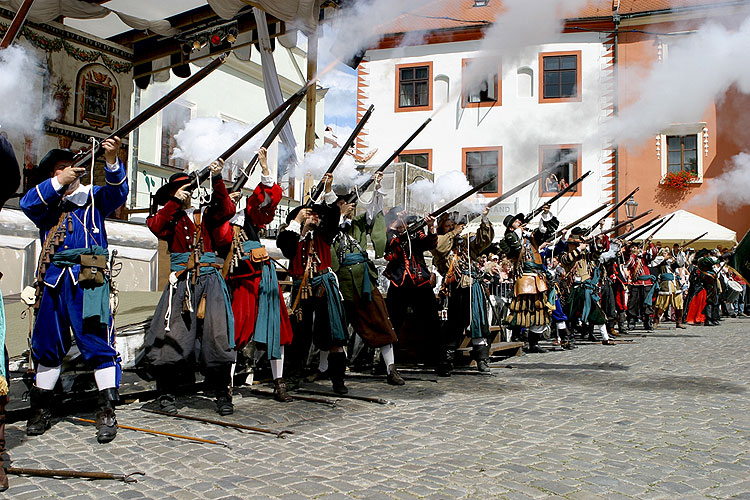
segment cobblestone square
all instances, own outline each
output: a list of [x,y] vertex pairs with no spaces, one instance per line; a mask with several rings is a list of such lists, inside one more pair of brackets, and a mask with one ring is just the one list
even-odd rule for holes
[[[98,499],[109,498],[244,499],[276,497],[285,499],[542,498],[592,499],[649,498],[750,498],[750,483],[748,382],[750,378],[750,356],[744,347],[750,325],[748,319],[727,319],[718,327],[694,327],[677,332],[668,324],[648,336],[614,346],[584,345],[575,350],[511,358],[494,364],[492,376],[466,375],[438,378],[431,374],[411,374],[405,388],[390,387],[380,379],[349,377],[350,394],[386,398],[388,406],[343,398],[334,406],[302,401],[280,404],[239,387],[234,415],[223,419],[248,425],[295,431],[284,439],[146,413],[139,402],[117,408],[119,423],[226,442],[231,448],[183,441],[122,429],[110,445],[96,444],[94,426],[62,418],[43,437],[25,437],[23,421],[8,425],[10,452],[15,467],[63,468],[124,473],[141,470],[147,474],[138,483],[10,477],[11,487],[5,496],[19,500],[45,498]],[[199,396],[182,401],[185,413],[217,419],[212,402]]]

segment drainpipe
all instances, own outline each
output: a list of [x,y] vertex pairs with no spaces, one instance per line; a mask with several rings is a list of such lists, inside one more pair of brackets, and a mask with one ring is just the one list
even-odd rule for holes
[[[130,201],[129,208],[136,208],[137,198],[137,185],[139,161],[139,128],[137,128],[132,132],[131,139],[131,163],[130,168],[131,178],[129,183],[130,189]],[[134,87],[134,94],[133,109],[130,116],[136,116],[140,113],[141,103],[141,90],[136,84]]]
[[[618,50],[618,41],[619,35],[618,31],[620,22],[619,5],[618,1],[613,12],[614,33],[613,54],[613,114],[615,118],[619,113],[619,83],[618,79],[619,75]],[[615,137],[614,160],[614,198],[615,204],[619,199],[619,145]],[[619,210],[615,210],[614,218],[615,226],[618,222],[618,214]]]

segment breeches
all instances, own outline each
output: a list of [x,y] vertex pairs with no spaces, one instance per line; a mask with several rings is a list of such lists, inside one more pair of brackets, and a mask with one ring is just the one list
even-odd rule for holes
[[54,367],[60,365],[71,346],[71,329],[76,343],[84,359],[95,369],[105,368],[116,365],[118,354],[114,346],[114,338],[110,336],[109,329],[102,326],[97,319],[91,322],[83,321],[83,290],[73,283],[69,275],[65,272],[56,288],[45,287],[43,292],[37,317],[32,336],[32,349],[34,360],[46,366]]

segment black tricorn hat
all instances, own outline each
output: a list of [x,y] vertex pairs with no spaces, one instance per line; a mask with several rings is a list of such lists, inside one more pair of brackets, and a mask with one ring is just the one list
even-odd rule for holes
[[326,208],[326,205],[322,204],[314,204],[311,206],[307,207],[304,205],[300,205],[296,207],[290,211],[286,218],[286,223],[288,224],[295,219],[299,212],[304,208],[310,208],[314,212],[319,213],[317,214],[322,215]]
[[503,221],[503,225],[507,228],[510,228],[513,223],[515,220],[519,220],[524,221],[525,217],[523,213],[518,213],[518,214],[506,216]]
[[42,159],[39,163],[38,167],[40,175],[40,177],[49,177],[53,174],[55,165],[59,162],[64,161],[73,161],[75,157],[75,153],[69,149],[51,149]]
[[581,227],[575,226],[571,231],[567,240],[568,243],[582,242],[583,241],[583,237],[584,231]]
[[155,205],[165,205],[173,195],[176,190],[185,185],[191,182],[190,176],[186,173],[181,172],[173,174],[169,179],[168,182],[160,187],[155,194],[153,201]]

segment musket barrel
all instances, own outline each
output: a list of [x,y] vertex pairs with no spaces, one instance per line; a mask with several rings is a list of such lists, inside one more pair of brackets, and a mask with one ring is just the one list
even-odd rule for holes
[[[263,143],[261,147],[267,149],[273,142],[281,131],[303,99],[305,94],[294,94],[294,99],[287,107],[283,115],[279,118],[274,127]],[[240,174],[233,184],[229,192],[239,192],[252,174],[259,158],[258,152],[256,153],[246,167]]]
[[[155,115],[197,83],[204,79],[212,72],[225,62],[229,53],[227,52],[217,58],[144,110],[115,131],[107,137],[109,139],[115,137],[124,138],[146,121]],[[91,161],[91,155],[98,156],[101,152],[101,146],[91,149],[84,153],[75,161],[74,166],[78,167],[82,166]]]
[[[458,197],[443,205],[429,214],[430,217],[436,217],[449,210],[480,190],[492,182],[495,178],[491,178],[476,186],[464,193]],[[410,224],[406,231],[410,233],[422,227],[424,224],[424,217]]]
[[604,230],[598,234],[608,234],[614,232],[623,227],[627,225],[648,215],[653,212],[653,209],[649,209],[649,210],[640,215],[637,216],[630,219],[617,224],[611,228]]
[[27,17],[34,0],[24,0],[15,15],[8,29],[0,42],[0,49],[4,49],[10,46],[17,36]]
[[651,228],[653,228],[655,224],[658,224],[658,220],[661,215],[657,215],[645,223],[627,232],[622,235],[618,236],[619,239],[623,239],[630,238],[631,241],[636,237],[645,232]]
[[587,177],[592,173],[592,171],[588,171],[577,179],[571,183],[565,188],[558,193],[549,200],[544,203],[541,207],[536,209],[530,214],[526,217],[524,222],[527,223],[529,222],[543,211],[543,207],[546,205],[550,205],[556,201],[570,191],[579,184]]
[[[362,117],[348,138],[325,173],[329,174],[333,172],[343,159],[349,148],[351,147],[364,126],[369,119],[374,110],[374,105],[370,105],[366,112]],[[323,179],[321,179],[312,191],[309,198],[305,204],[305,206],[311,206],[320,195],[324,187]]]
[[621,206],[632,196],[640,189],[637,186],[633,191],[624,197],[602,216],[593,224],[585,234],[588,235],[597,225],[608,217],[612,214]]
[[682,250],[683,249],[687,247],[691,244],[701,239],[707,235],[708,233],[709,232],[704,232],[703,234],[689,241],[681,246]]

